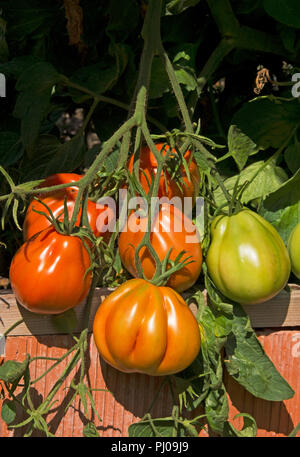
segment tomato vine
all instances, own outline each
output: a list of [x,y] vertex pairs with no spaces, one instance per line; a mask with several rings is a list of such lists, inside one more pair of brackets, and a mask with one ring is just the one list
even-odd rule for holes
[[[300,161],[292,165],[297,171],[288,177],[278,164],[287,156],[287,147],[298,148],[298,99],[274,95],[258,97],[240,109],[227,136],[219,115],[214,90],[220,68],[235,51],[263,52],[289,58],[293,64],[298,60],[295,53],[288,50],[273,35],[243,24],[235,12],[236,2],[227,0],[207,0],[205,14],[210,15],[220,39],[197,75],[193,77],[194,90],[188,91],[189,82],[181,83],[180,76],[182,70],[186,82],[191,69],[177,63],[181,60],[190,61],[184,51],[171,58],[162,35],[162,19],[180,9],[181,14],[192,7],[189,2],[148,0],[140,34],[142,38],[137,75],[130,99],[124,102],[101,87],[101,67],[96,70],[100,79],[99,87],[92,88],[82,80],[68,76],[49,63],[41,61],[32,63],[34,77],[42,73],[41,88],[36,81],[35,95],[41,94],[41,107],[35,112],[20,107],[28,95],[28,74],[31,64],[20,72],[16,89],[20,91],[14,114],[21,122],[21,143],[31,161],[37,141],[41,139],[41,121],[53,93],[63,99],[67,90],[88,107],[83,123],[68,143],[54,143],[54,155],[44,167],[42,179],[19,181],[20,172],[0,162],[0,170],[4,181],[1,185],[2,229],[12,219],[18,229],[28,202],[36,198],[45,206],[44,214],[59,233],[78,237],[85,242],[90,254],[93,277],[85,309],[81,334],[75,335],[77,324],[73,309],[52,318],[55,326],[72,335],[75,344],[58,360],[53,360],[51,367],[35,380],[30,378],[30,366],[43,358],[31,358],[29,353],[24,362],[6,361],[0,367],[3,397],[2,417],[11,428],[28,427],[24,436],[30,436],[37,430],[53,437],[47,423],[47,416],[53,405],[55,396],[69,375],[75,373],[69,387],[73,392],[65,413],[77,396],[81,399],[87,421],[84,433],[88,436],[99,436],[88,408],[88,401],[96,417],[100,420],[91,389],[86,382],[85,361],[90,342],[89,330],[91,302],[97,286],[119,286],[131,277],[122,267],[117,245],[123,208],[107,243],[93,233],[89,223],[87,205],[89,199],[95,202],[102,197],[119,197],[118,192],[126,186],[129,198],[138,195],[144,197],[147,203],[147,230],[135,249],[134,258],[138,278],[145,278],[140,253],[146,247],[155,264],[155,272],[150,281],[156,286],[165,284],[172,275],[187,266],[191,258],[184,259],[182,250],[174,261],[170,261],[171,247],[163,261],[154,248],[150,237],[161,177],[167,170],[172,149],[176,151],[176,160],[190,177],[185,155],[188,148],[200,171],[202,183],[199,194],[204,200],[204,223],[201,241],[203,256],[202,279],[187,291],[185,302],[197,304],[196,318],[201,334],[201,346],[199,354],[185,370],[167,376],[160,385],[168,384],[173,404],[171,417],[153,418],[150,411],[159,397],[159,390],[143,419],[129,427],[129,436],[198,436],[204,421],[213,433],[223,436],[255,436],[257,432],[256,420],[248,414],[241,413],[245,423],[240,431],[228,420],[229,408],[226,388],[223,381],[224,369],[257,398],[279,401],[293,397],[294,392],[264,352],[245,312],[240,304],[223,295],[212,281],[206,258],[211,241],[211,223],[217,215],[235,216],[248,206],[279,228],[285,245],[297,218],[297,209],[289,201],[286,205],[293,214],[293,223],[283,228],[284,209],[273,204],[278,191],[286,202],[289,184],[294,189],[298,186]],[[113,133],[93,148],[81,178],[71,185],[77,189],[72,213],[69,218],[66,196],[62,223],[55,218],[42,198],[53,192],[66,191],[70,182],[39,188],[45,177],[60,170],[59,158],[69,161],[66,172],[77,170],[82,162],[75,160],[82,149],[87,132],[95,120],[101,103],[127,112],[126,120],[114,124]],[[157,89],[165,103],[176,103],[176,122],[166,123],[164,116],[153,117],[155,106],[151,94],[157,62],[162,71],[157,79],[167,79],[166,86]],[[71,355],[71,360],[37,408],[30,395],[30,387]],[[250,130],[246,120],[258,113],[258,122],[263,119],[276,108],[275,122],[288,112],[288,123],[282,128],[285,134],[281,140],[271,138],[262,127]],[[142,144],[149,148],[156,160],[156,171],[146,193],[140,181],[140,157]],[[196,105],[207,90],[217,132],[203,134]],[[107,86],[113,88],[113,81],[124,74],[120,69],[129,58],[124,56],[126,45],[115,42],[113,23],[107,34],[110,38],[109,55],[115,57],[118,76],[113,75]],[[268,172],[270,166],[273,173],[270,188],[253,190],[262,174]],[[272,153],[260,162],[251,162],[252,156],[270,148]],[[16,424],[16,404],[23,408],[27,418]],[[189,420],[185,415],[200,406],[204,412]],[[170,147],[164,156],[156,146],[157,140]],[[227,173],[226,164],[229,158],[239,172]],[[27,127],[30,115],[36,123],[33,134]],[[108,10],[113,18],[115,13],[115,2],[110,1]],[[272,81],[285,91],[289,82]],[[128,158],[133,155],[132,174],[127,170]],[[5,338],[18,325],[20,320],[5,332]],[[203,288],[208,294],[208,304],[204,302]],[[21,399],[14,392],[22,387]],[[94,69],[87,68],[86,78]],[[246,10],[250,2],[242,2]],[[229,151],[222,155],[223,148]]]

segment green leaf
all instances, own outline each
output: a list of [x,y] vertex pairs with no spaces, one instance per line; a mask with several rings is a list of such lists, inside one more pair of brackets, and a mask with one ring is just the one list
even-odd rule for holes
[[205,400],[205,413],[209,425],[214,432],[223,435],[224,427],[228,417],[229,411],[229,407],[227,395],[226,390],[223,384],[217,389],[211,390],[209,394]]
[[241,413],[234,416],[234,420],[235,419],[239,417],[243,417],[244,421],[243,426],[241,430],[237,430],[233,425],[231,422],[227,421],[224,428],[224,436],[233,437],[256,437],[257,433],[257,425],[255,419],[249,414],[245,413]]
[[166,3],[166,9],[165,14],[168,15],[179,14],[181,13],[188,8],[192,6],[195,6],[201,0],[171,0]]
[[287,382],[280,374],[270,359],[266,354],[263,348],[251,326],[249,317],[240,305],[236,303],[234,306],[234,317],[232,323],[232,332],[228,337],[225,344],[225,348],[226,356],[225,365],[230,375],[247,390],[256,397],[271,401],[280,401],[294,397],[294,391]]
[[170,85],[168,77],[161,58],[159,56],[155,56],[153,59],[151,74],[151,78],[149,90],[149,99],[153,99],[161,97],[164,93],[169,91]]
[[[242,203],[246,204],[254,200],[261,198],[266,198],[271,193],[279,188],[288,178],[288,177],[283,169],[279,167],[273,162],[266,165],[264,161],[258,161],[243,169],[239,175],[239,185],[245,184],[246,182],[250,181],[250,183],[242,195],[241,200]],[[231,195],[232,194],[238,175],[236,175],[225,180],[224,185]],[[220,187],[215,190],[214,195],[217,205],[221,205],[225,203],[226,199]]]
[[8,17],[9,27],[9,36],[13,36],[15,40],[23,40],[29,35],[40,30],[46,33],[51,24],[54,22],[57,11],[56,7],[50,8],[46,6],[48,5],[37,7],[29,1],[15,0],[10,2],[5,13]]
[[53,157],[49,162],[46,167],[46,174],[49,175],[60,172],[72,172],[82,164],[84,159],[85,149],[84,135],[77,135],[79,136],[74,136],[71,140],[61,144],[61,142],[53,152]]
[[29,55],[24,55],[22,56],[14,57],[13,59],[5,63],[1,63],[0,66],[0,72],[4,74],[5,76],[10,77],[19,78],[21,75],[26,69],[39,62],[40,60],[37,56]]
[[261,97],[244,104],[240,110],[234,115],[231,123],[235,125],[259,147],[265,149],[270,147],[277,148],[281,147],[294,131],[295,127],[299,126],[300,110],[300,105],[297,100],[293,101],[272,101],[266,98]]
[[[117,82],[119,77],[121,76],[125,69],[128,61],[128,54],[130,50],[127,46],[119,44],[113,44],[110,48],[110,56],[94,64],[85,66],[77,70],[70,79],[73,82],[88,89],[94,93],[101,95],[111,89]],[[78,103],[86,99],[86,95],[73,89],[69,89],[74,101]]]
[[185,66],[179,64],[175,64],[174,67],[175,73],[179,84],[183,85],[187,91],[192,91],[196,89],[198,84],[197,82],[197,78],[195,72],[195,70],[189,66],[185,65]]
[[266,12],[276,20],[282,23],[296,28],[300,28],[300,5],[298,0],[264,0],[263,5]]
[[21,172],[22,172],[22,180],[27,182],[28,181],[36,180],[40,178],[44,178],[48,176],[47,171],[47,167],[49,163],[55,155],[57,149],[61,144],[56,136],[47,134],[41,134],[37,139],[35,146],[34,157],[30,160],[24,161]]
[[14,401],[12,400],[5,400],[2,405],[1,410],[1,417],[4,422],[8,425],[12,423],[15,420],[16,416],[16,406]]
[[142,420],[136,423],[130,425],[128,429],[129,437],[173,437],[174,427],[174,420],[171,418],[165,418],[153,419],[151,418],[147,420]]
[[106,30],[107,35],[114,41],[120,42],[125,41],[136,28],[138,26],[139,18],[139,7],[138,3],[134,0],[128,0],[125,2],[121,2],[118,0],[110,0],[108,9],[107,13],[109,18],[109,21]]
[[78,324],[77,316],[73,308],[62,313],[55,315],[51,316],[51,320],[54,327],[56,329],[61,333],[64,333],[69,334],[73,333],[76,328]]
[[228,155],[232,156],[236,163],[240,171],[243,169],[248,159],[248,157],[258,152],[260,148],[246,135],[235,125],[231,125],[228,132],[228,148],[229,150]]
[[299,141],[294,143],[290,144],[286,149],[284,153],[284,157],[289,169],[293,174],[297,172],[299,170],[300,166],[300,145]]
[[291,53],[295,52],[295,50],[297,35],[296,30],[290,27],[286,26],[282,24],[278,24],[279,32],[282,42],[287,51]]
[[6,167],[14,164],[23,156],[24,150],[20,141],[20,136],[16,132],[9,131],[5,132],[0,132],[0,165]]
[[293,229],[300,220],[300,170],[298,170],[293,177],[287,181],[275,191],[270,194],[263,202],[263,204],[260,210],[260,214],[274,226],[277,230],[286,244]]
[[0,379],[5,382],[12,383],[19,380],[25,373],[27,369],[29,361],[30,356],[27,353],[26,359],[22,362],[13,361],[9,360],[3,363],[0,367]]
[[86,437],[100,437],[99,433],[94,423],[90,422],[88,422],[83,429],[83,435]]
[[39,62],[28,68],[22,73],[17,82],[16,87],[19,93],[14,111],[14,116],[21,120],[21,135],[23,144],[30,159],[33,157],[34,149],[40,130],[41,124],[46,114],[49,104],[53,87],[61,78],[52,65],[46,62]]

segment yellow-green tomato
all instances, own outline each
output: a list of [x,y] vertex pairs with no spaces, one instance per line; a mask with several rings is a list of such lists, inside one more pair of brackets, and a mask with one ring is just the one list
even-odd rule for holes
[[291,261],[292,271],[296,277],[300,279],[300,222],[299,222],[294,229],[291,234],[288,243],[288,249]]
[[232,300],[244,304],[262,303],[272,298],[284,288],[290,275],[291,267],[288,251],[276,229],[263,218],[251,210],[244,209],[238,213],[231,216],[219,216],[214,219],[211,226],[211,241],[206,260],[208,271],[210,276],[221,293]]

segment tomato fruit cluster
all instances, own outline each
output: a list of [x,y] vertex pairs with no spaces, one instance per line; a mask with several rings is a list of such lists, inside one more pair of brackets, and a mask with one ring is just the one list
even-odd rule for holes
[[[110,294],[99,306],[93,322],[93,334],[98,351],[107,363],[124,372],[138,372],[157,376],[176,373],[188,367],[196,358],[201,346],[200,326],[181,294],[195,285],[201,273],[203,258],[199,233],[193,222],[171,199],[176,196],[183,203],[185,197],[191,197],[194,204],[200,188],[200,176],[198,168],[189,151],[184,156],[189,171],[181,164],[175,169],[180,176],[180,186],[172,176],[168,165],[159,178],[158,197],[169,197],[169,203],[160,203],[149,224],[148,214],[141,211],[131,212],[118,238],[118,249],[122,265],[134,279],[129,279]],[[30,201],[24,221],[24,243],[14,256],[10,268],[11,285],[20,304],[31,311],[44,314],[58,314],[76,306],[85,299],[90,289],[92,277],[90,255],[84,238],[59,232],[55,228],[44,214],[48,208],[55,218],[63,220],[65,204],[70,217],[74,208],[79,188],[75,185],[83,175],[62,173],[50,176],[39,187],[70,183],[66,188],[39,194],[39,200]],[[292,269],[296,276],[300,278],[300,223],[293,232],[287,249],[278,233],[270,223],[253,211],[245,208],[230,215],[220,215],[214,218],[210,227],[210,242],[205,259],[208,273],[218,290],[229,299],[242,304],[263,303],[278,294],[286,284]],[[157,171],[155,157],[148,147],[142,147],[140,158],[140,182],[146,194]],[[99,207],[87,198],[87,213],[90,227],[95,236],[102,236],[107,240],[109,235],[98,221],[105,207]],[[158,152],[164,155],[171,150],[160,142],[157,147]],[[169,157],[177,163],[175,148]],[[133,172],[133,157],[128,163],[129,171]],[[80,225],[80,212],[75,225]],[[145,234],[150,227],[150,232],[145,239]]]

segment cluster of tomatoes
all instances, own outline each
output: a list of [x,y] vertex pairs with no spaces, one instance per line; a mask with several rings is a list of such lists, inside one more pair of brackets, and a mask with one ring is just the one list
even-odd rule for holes
[[[146,244],[139,250],[138,255],[144,278],[139,277],[136,262],[136,250],[143,239],[149,216],[141,217],[132,212],[118,240],[118,247],[122,264],[133,277],[118,287],[100,304],[93,321],[93,335],[100,354],[110,365],[124,372],[138,372],[154,375],[174,374],[184,369],[192,363],[200,350],[201,340],[199,325],[187,304],[180,294],[193,286],[199,277],[202,267],[202,249],[196,226],[185,214],[174,205],[162,204],[151,225],[149,240],[161,263],[167,258],[169,267],[175,264],[183,251],[189,261],[169,275],[165,285],[157,285],[152,281],[158,265]],[[18,302],[31,311],[46,314],[58,314],[76,306],[86,298],[91,285],[92,276],[90,255],[80,237],[58,232],[45,215],[45,203],[55,217],[63,213],[65,199],[70,216],[74,208],[78,188],[71,185],[67,188],[38,196],[40,201],[33,200],[28,207],[24,224],[24,243],[14,256],[10,269],[11,284]],[[287,283],[291,270],[300,278],[300,252],[299,246],[300,226],[296,228],[291,238],[288,251],[277,231],[266,220],[246,207],[234,215],[219,215],[211,223],[211,241],[205,260],[209,274],[215,285],[224,296],[242,304],[262,303],[276,295]],[[162,173],[157,197],[198,197],[200,178],[198,167],[188,151],[185,155],[188,172],[181,163],[179,171],[183,185],[179,186],[167,170]],[[146,147],[141,149],[140,166],[140,182],[146,193],[155,173],[157,164],[151,150]],[[93,201],[87,200],[87,211],[90,227],[96,236],[108,236],[96,225],[100,210]],[[57,174],[46,179],[41,185],[47,187],[59,184],[77,182],[82,176],[73,174]],[[132,226],[140,225],[140,231],[130,230]],[[129,172],[133,167],[133,158],[129,162]],[[157,149],[163,154],[162,145],[157,145]],[[175,231],[176,223],[181,227],[181,231]],[[77,224],[81,221],[79,213]]]

